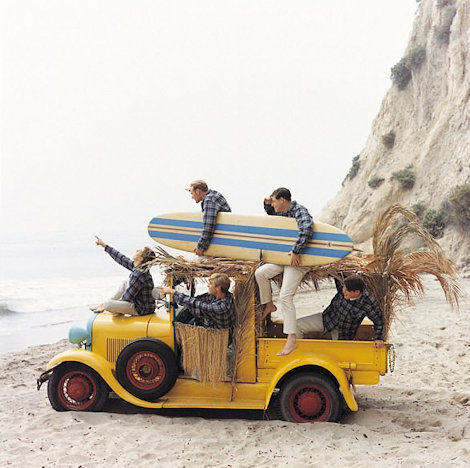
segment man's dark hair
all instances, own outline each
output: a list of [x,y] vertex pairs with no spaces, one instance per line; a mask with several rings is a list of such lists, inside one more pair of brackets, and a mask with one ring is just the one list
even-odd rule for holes
[[277,199],[278,201],[280,198],[284,198],[285,200],[290,202],[291,200],[291,194],[290,190],[284,187],[280,187],[273,191],[274,192],[270,195],[273,197]]
[[346,277],[344,281],[345,288],[349,291],[360,291],[361,293],[364,291],[365,287],[364,283],[362,279],[359,275],[351,275],[347,277]]

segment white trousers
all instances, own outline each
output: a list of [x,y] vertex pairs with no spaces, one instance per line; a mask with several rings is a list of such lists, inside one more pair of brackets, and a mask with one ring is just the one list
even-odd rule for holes
[[305,267],[283,266],[271,264],[264,264],[256,270],[255,274],[256,280],[258,284],[261,304],[266,304],[272,300],[271,278],[272,278],[283,272],[283,279],[279,297],[280,306],[284,321],[283,330],[285,334],[296,334],[296,312],[294,304],[294,296],[298,287],[301,283],[302,279],[309,269]]
[[[303,317],[297,320],[297,325],[296,334],[298,338],[303,338],[304,335],[309,332],[323,332],[324,330],[322,315],[322,313],[317,313],[309,316]],[[338,330],[339,329],[335,328],[330,332],[333,340],[338,340]]]
[[126,280],[122,282],[122,283],[111,298],[103,303],[103,308],[109,312],[117,314],[138,315],[138,314],[133,303],[126,301],[121,300],[122,296],[127,288],[128,286],[128,281]]

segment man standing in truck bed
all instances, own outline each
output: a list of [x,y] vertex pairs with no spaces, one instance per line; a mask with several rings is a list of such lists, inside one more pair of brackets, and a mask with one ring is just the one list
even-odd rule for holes
[[258,268],[255,273],[256,280],[258,284],[260,295],[260,301],[264,306],[261,319],[277,309],[272,300],[272,292],[270,282],[272,278],[283,272],[283,279],[279,297],[284,321],[283,331],[287,336],[287,342],[277,355],[282,356],[287,355],[297,348],[296,337],[296,312],[294,302],[294,295],[309,267],[301,267],[301,253],[307,245],[313,233],[312,218],[307,209],[291,198],[291,192],[286,188],[282,187],[277,189],[263,201],[266,214],[296,218],[299,232],[298,237],[291,251],[291,265],[284,266],[267,263]]

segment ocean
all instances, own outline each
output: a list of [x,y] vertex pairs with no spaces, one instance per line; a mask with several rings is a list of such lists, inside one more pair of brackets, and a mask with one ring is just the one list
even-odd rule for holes
[[[119,283],[128,278],[129,271],[114,262],[108,254],[100,247],[95,245],[92,233],[74,234],[72,238],[68,233],[50,233],[30,238],[12,238],[0,240],[0,353],[21,350],[29,346],[55,342],[68,336],[68,331],[71,326],[84,326],[91,312],[88,307],[98,304],[112,295]],[[103,239],[124,254],[131,258],[136,249],[145,245],[157,246],[144,235],[125,235],[121,234],[113,239]],[[153,268],[152,273],[156,285],[161,284],[162,276],[157,268]]]

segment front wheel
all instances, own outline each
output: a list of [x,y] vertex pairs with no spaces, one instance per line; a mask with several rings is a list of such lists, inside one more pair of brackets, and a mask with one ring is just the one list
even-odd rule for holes
[[320,374],[309,374],[303,373],[295,376],[288,380],[281,389],[280,396],[280,409],[282,416],[286,421],[295,422],[319,422],[323,421],[336,422],[341,418],[342,410],[342,396],[337,386],[327,377]]
[[91,368],[83,364],[75,362],[68,362],[60,365],[54,369],[48,381],[48,397],[52,407],[57,411],[100,411],[106,403],[109,393],[109,389],[107,385],[99,375]]

